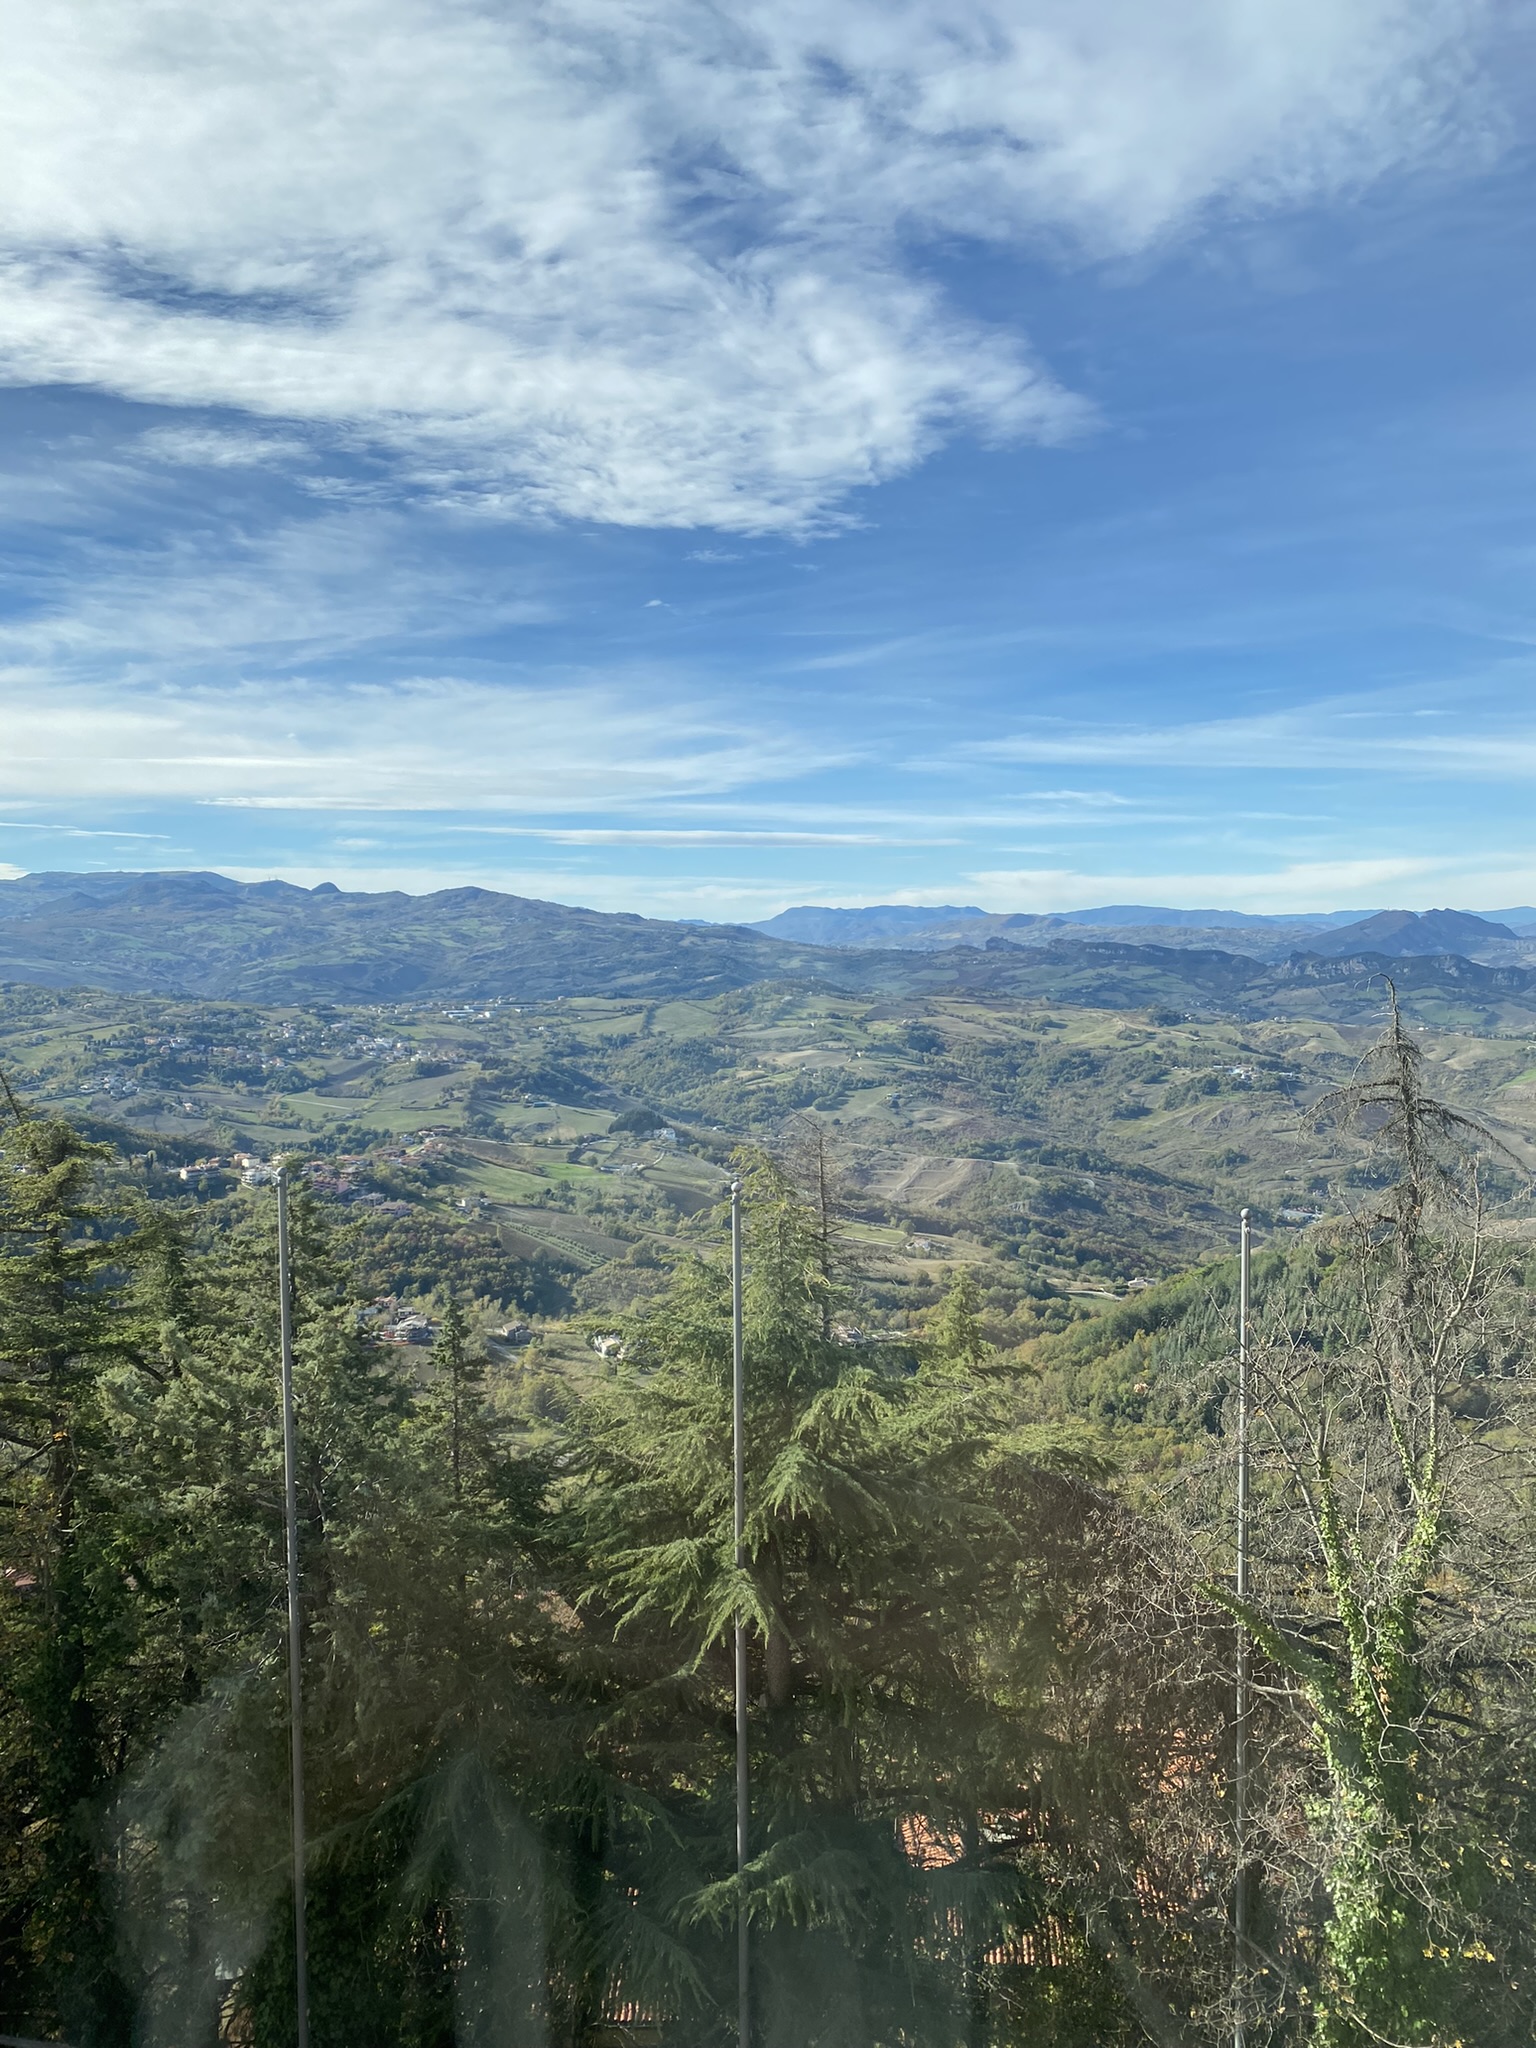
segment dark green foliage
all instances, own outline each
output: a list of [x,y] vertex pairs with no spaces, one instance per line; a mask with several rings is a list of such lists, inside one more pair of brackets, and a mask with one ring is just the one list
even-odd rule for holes
[[[1219,1428],[1236,1310],[1236,1260],[1220,1261],[1148,1290],[1043,1342],[1031,1357],[1045,1390],[1068,1411],[1101,1423],[1162,1422],[1186,1442]],[[1288,1260],[1276,1254],[1261,1255],[1256,1264],[1256,1287],[1278,1316],[1293,1313],[1314,1300],[1333,1262],[1324,1254],[1304,1252]]]
[[644,1134],[661,1129],[666,1121],[656,1110],[641,1107],[626,1111],[615,1117],[610,1127],[611,1132]]
[[441,1291],[463,1301],[480,1301],[529,1314],[554,1315],[567,1311],[571,1303],[570,1283],[578,1270],[552,1250],[533,1259],[506,1251],[495,1229],[459,1226],[427,1213],[403,1217],[359,1217],[346,1225],[355,1281],[364,1299],[384,1293],[426,1299]]
[[945,1040],[942,1034],[930,1024],[912,1023],[904,1027],[903,1035],[904,1043],[913,1051],[921,1055],[942,1053],[945,1049]]
[[974,1275],[968,1267],[958,1269],[927,1332],[935,1359],[942,1365],[960,1373],[973,1372],[987,1360],[991,1349],[983,1333],[981,1315],[981,1294]]
[[502,1059],[485,1062],[475,1086],[475,1095],[490,1100],[515,1101],[530,1098],[577,1105],[594,1099],[601,1091],[601,1085],[591,1075],[568,1060],[530,1057],[512,1060]]
[[1031,1117],[1039,1113],[1041,1089],[1053,1081],[1072,1077],[1077,1056],[1041,1055],[1028,1040],[1003,1047],[960,1041],[946,1049],[941,1060],[935,1051],[927,1063],[932,1076],[959,1084],[989,1108],[1014,1116]]
[[[816,1220],[766,1162],[748,1162],[748,1569],[734,1570],[729,1539],[729,1326],[719,1269],[684,1270],[667,1302],[634,1330],[625,1374],[573,1418],[586,1481],[578,1506],[595,1573],[588,1601],[609,1620],[630,1696],[623,1756],[612,1764],[662,1802],[679,1840],[696,1843],[697,1877],[668,1909],[671,1942],[686,1940],[692,1919],[727,1924],[738,1894],[722,1866],[730,1630],[745,1625],[760,1718],[754,1765],[757,1846],[745,1887],[759,1954],[760,1998],[770,2038],[836,2044],[948,2040],[964,2023],[963,1958],[1036,1923],[1042,1890],[1030,1851],[983,1855],[978,1816],[1013,1796],[1038,1752],[1040,1703],[1052,1672],[1051,1594],[1031,1573],[1043,1523],[1086,1464],[1080,1445],[1051,1432],[1010,1432],[1004,1393],[977,1374],[987,1355],[964,1281],[948,1301],[933,1342],[933,1367],[912,1373],[828,1335],[838,1288]],[[700,1994],[676,1963],[650,1994],[690,2005]],[[926,1869],[909,1845],[932,1841],[936,1853]],[[707,1950],[691,1966],[709,1983]]]
[[1214,1071],[1190,1077],[1169,1087],[1162,1100],[1162,1108],[1171,1110],[1183,1107],[1202,1097],[1216,1096],[1224,1092],[1224,1079]]
[[24,2029],[60,2028],[85,2048],[119,2037],[132,2012],[91,1833],[91,1803],[159,1703],[131,1667],[136,1644],[125,1558],[110,1509],[108,1381],[115,1371],[134,1369],[147,1334],[130,1301],[130,1275],[140,1244],[92,1197],[101,1154],[57,1120],[23,1119],[13,1105],[0,1144],[0,1538],[0,2012]]
[[[296,1343],[311,1822],[317,1845],[312,1949],[318,2040],[422,2042],[441,2038],[458,1962],[451,1890],[439,1897],[431,1871],[403,1898],[434,1805],[422,1786],[499,1721],[521,1726],[517,1700],[533,1674],[507,1661],[514,1642],[533,1658],[549,1629],[526,1577],[543,1469],[503,1453],[484,1413],[482,1369],[451,1310],[428,1388],[417,1393],[357,1325],[352,1294],[316,1211],[295,1201]],[[270,1234],[259,1225],[232,1239],[188,1310],[185,1353],[175,1380],[134,1417],[144,1485],[136,1500],[165,1628],[176,1618],[186,1694],[209,1730],[191,1757],[173,1741],[143,1760],[125,1799],[155,1855],[140,1864],[130,1916],[140,1928],[153,1927],[152,1889],[190,1857],[226,1953],[252,1959],[238,1993],[263,2042],[285,2040],[282,1812],[277,1590],[281,1582],[280,1469],[273,1366],[276,1341]],[[263,1820],[241,1819],[266,1774]],[[257,1762],[257,1786],[232,1773],[243,1754]],[[183,1951],[171,1967],[190,1979],[200,1959]]]

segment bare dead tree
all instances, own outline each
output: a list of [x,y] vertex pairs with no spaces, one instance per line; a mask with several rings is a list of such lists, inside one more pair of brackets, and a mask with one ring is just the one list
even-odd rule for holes
[[1536,1659],[1527,1500],[1530,1369],[1526,1299],[1509,1245],[1490,1229],[1484,1192],[1488,1161],[1509,1155],[1482,1126],[1426,1093],[1420,1050],[1404,1029],[1393,990],[1388,1027],[1351,1082],[1314,1112],[1363,1133],[1393,1168],[1390,1185],[1321,1247],[1310,1293],[1291,1292],[1253,1350],[1256,1577],[1245,1602],[1213,1575],[1208,1590],[1245,1628],[1265,1668],[1260,1686],[1273,1724],[1258,1813],[1272,1942],[1264,1988],[1271,2013],[1305,2015],[1306,2037],[1333,2045],[1525,2038],[1536,2014],[1536,1963],[1512,1880],[1525,1855],[1523,1806],[1510,1793],[1510,1758],[1533,1741],[1529,1700]]
[[842,1222],[848,1203],[848,1181],[826,1127],[816,1119],[798,1114],[787,1122],[778,1151],[784,1171],[813,1216],[820,1271],[823,1282],[822,1301],[823,1338],[830,1337],[836,1286],[851,1275],[851,1260]]

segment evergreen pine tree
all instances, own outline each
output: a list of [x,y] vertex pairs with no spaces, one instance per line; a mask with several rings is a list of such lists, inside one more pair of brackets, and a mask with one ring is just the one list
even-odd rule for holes
[[59,2032],[82,2048],[125,2041],[132,2016],[92,1830],[94,1801],[132,1739],[131,1708],[120,1682],[132,1638],[131,1597],[103,1499],[108,1433],[102,1386],[110,1369],[134,1357],[136,1329],[125,1295],[137,1247],[131,1228],[98,1200],[97,1179],[107,1148],[87,1144],[62,1120],[24,1116],[7,1089],[11,1118],[0,1140],[0,1593],[0,2012],[24,2033]]
[[[485,1887],[527,1891],[526,1840],[503,1788],[533,1778],[529,1732],[550,1689],[543,1647],[552,1632],[530,1564],[541,1514],[542,1469],[501,1456],[484,1417],[482,1363],[469,1354],[462,1317],[449,1313],[431,1382],[418,1386],[410,1357],[379,1344],[362,1323],[345,1260],[322,1211],[299,1191],[290,1200],[303,1599],[313,2037],[318,2048],[447,2048],[457,2001],[487,1980]],[[150,2036],[169,2045],[202,2026],[231,1988],[260,2048],[287,2043],[292,2023],[291,1907],[287,1902],[286,1696],[283,1654],[283,1504],[275,1246],[270,1198],[257,1197],[253,1211],[222,1234],[216,1258],[193,1261],[178,1328],[176,1369],[146,1398],[119,1405],[124,1468],[141,1476],[119,1511],[134,1528],[165,1642],[177,1641],[187,1666],[186,1709],[118,1798],[119,1839],[135,1843],[127,1918],[143,1980]],[[464,1770],[484,1772],[485,1798],[466,1801]],[[483,1838],[464,1815],[502,1813]]]
[[1078,1462],[1073,1448],[1044,1432],[1012,1437],[997,1384],[965,1372],[967,1349],[935,1380],[833,1336],[822,1222],[766,1158],[746,1160],[748,1567],[735,1571],[731,1538],[730,1322],[726,1273],[706,1264],[683,1270],[670,1296],[631,1333],[623,1374],[584,1402],[573,1428],[585,1476],[580,1507],[591,1564],[582,1610],[611,1644],[615,1707],[600,1751],[613,1777],[668,1817],[631,1844],[610,1843],[607,1867],[635,1898],[617,1976],[696,2013],[727,1999],[726,1952],[698,1945],[699,1921],[723,1930],[738,1904],[730,1878],[729,1638],[739,1616],[750,1630],[755,1852],[747,1883],[767,2039],[824,2043],[951,2042],[966,2022],[979,2042],[988,2024],[977,1972],[988,1948],[1039,1910],[1024,1852],[993,1858],[979,1853],[980,1814],[1020,1800],[1037,1764],[1038,1702],[1050,1670],[1049,1596],[1034,1563],[1041,1484]]
[[928,1330],[928,1339],[934,1358],[943,1366],[963,1373],[973,1371],[984,1363],[993,1350],[982,1333],[980,1291],[970,1266],[960,1266],[956,1270]]

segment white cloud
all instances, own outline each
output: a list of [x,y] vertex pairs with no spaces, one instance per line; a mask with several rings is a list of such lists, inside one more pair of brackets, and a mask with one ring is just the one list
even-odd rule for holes
[[79,671],[143,663],[162,675],[167,664],[197,666],[211,656],[226,664],[258,650],[311,660],[388,641],[546,621],[551,607],[527,590],[527,573],[511,566],[490,569],[423,551],[403,514],[368,508],[229,530],[201,521],[127,550],[87,539],[74,542],[65,573],[43,582],[37,607],[0,618],[0,652],[17,661]]
[[447,831],[536,838],[549,843],[565,845],[636,845],[690,849],[722,846],[745,847],[877,846],[884,847],[943,846],[960,844],[955,838],[914,837],[864,833],[737,829],[558,827],[455,825],[443,828]]
[[896,801],[842,793],[812,799],[790,796],[745,801],[735,797],[726,805],[704,801],[689,803],[689,818],[728,818],[735,823],[754,819],[778,829],[793,827],[811,829],[857,826],[921,827],[925,830],[985,830],[1078,823],[1093,827],[1165,821],[1160,811],[1113,791],[1085,790],[1035,790],[1017,802],[992,805],[931,802],[933,791],[923,791],[923,800]]
[[1068,869],[985,870],[967,876],[988,909],[1043,912],[1126,904],[1243,910],[1270,913],[1315,911],[1377,903],[1419,908],[1476,902],[1514,901],[1536,881],[1536,866],[1518,861],[1495,865],[1486,855],[1472,859],[1396,856],[1295,862],[1261,873],[1088,874]]
[[204,424],[166,425],[149,430],[139,437],[138,448],[152,460],[180,466],[218,469],[251,467],[292,463],[309,453],[309,444],[296,436],[269,432],[240,431]]
[[0,801],[49,799],[196,802],[264,810],[498,811],[516,817],[603,810],[730,789],[826,763],[808,754],[803,736],[729,722],[656,686],[644,693],[577,684],[557,693],[431,677],[384,685],[333,685],[314,693],[301,681],[123,692],[93,685],[57,683],[43,690],[25,677],[0,681],[0,713],[7,739],[0,757]]
[[1042,719],[1023,731],[952,748],[951,759],[974,762],[1192,769],[1293,769],[1527,780],[1536,775],[1536,717],[1527,708],[1530,681],[1523,677],[1517,688],[1501,687],[1475,730],[1468,730],[1472,706],[1467,706],[1461,731],[1406,724],[1416,714],[1405,690],[1321,701],[1271,713],[1152,726],[1076,725],[1062,719]]
[[[760,531],[806,528],[850,490],[908,468],[957,428],[1055,439],[1079,427],[1085,412],[1007,336],[954,310],[909,255],[924,235],[981,236],[1096,255],[1144,250],[1201,220],[1346,192],[1398,165],[1486,147],[1495,133],[1474,75],[1484,16],[1475,0],[1192,0],[1170,11],[1135,0],[816,0],[556,0],[521,10],[461,0],[262,0],[192,14],[169,0],[10,1],[0,152],[0,376],[99,386],[127,397],[305,424],[393,451],[418,490],[481,511]],[[185,461],[246,460],[205,440],[182,443]]]
[[98,829],[34,820],[0,820],[0,830],[36,834],[49,834],[72,839],[109,839],[115,843],[144,842],[165,845],[169,843],[170,834],[121,829],[117,827]]

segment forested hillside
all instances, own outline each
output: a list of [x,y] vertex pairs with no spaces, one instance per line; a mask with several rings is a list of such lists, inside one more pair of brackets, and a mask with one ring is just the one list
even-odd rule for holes
[[733,986],[777,971],[816,971],[812,949],[787,947],[734,927],[691,926],[524,899],[470,886],[425,896],[341,891],[329,883],[310,891],[281,881],[242,884],[217,873],[95,876],[41,875],[0,882],[0,977],[53,986],[77,985],[264,1001],[396,998],[429,989],[436,996],[516,993],[533,999],[583,989],[664,995]]
[[[1228,1256],[1085,1313],[1025,1245],[950,1256],[905,1297],[860,1208],[839,1198],[829,1121],[718,1158],[700,1143],[701,1202],[631,1240],[640,1285],[563,1328],[607,1333],[559,1371],[491,1331],[472,1232],[434,1277],[431,1346],[383,1328],[377,1289],[397,1219],[321,1186],[294,1197],[313,2032],[318,2048],[467,2041],[712,2044],[733,2039],[736,1915],[748,1914],[760,2037],[832,2048],[1073,2048],[1251,2039],[1313,2044],[1515,2042],[1536,2026],[1532,1578],[1528,1279],[1518,1223],[1488,1217],[1484,1189],[1513,1170],[1494,1139],[1426,1090],[1432,1063],[1394,1017],[1384,1041],[1309,1111],[1319,1139],[1360,1164],[1355,1213],[1273,1242],[1256,1264],[1253,1573],[1245,1600],[1231,1592],[1234,1264]],[[88,2047],[293,2039],[273,1190],[86,1138],[20,1091],[10,1099],[0,1145],[0,2032]],[[747,1566],[730,1555],[729,1283],[716,1204],[725,1163],[746,1183]],[[561,1042],[508,1075],[600,1100],[718,1086],[710,1060],[658,1068],[643,1036],[597,1074]],[[729,1638],[739,1618],[751,1644],[753,1839],[744,1880],[734,1878]],[[1232,1678],[1238,1629],[1254,1656],[1251,1810],[1241,1858],[1231,1830]],[[905,1051],[1006,1093],[1035,1085],[932,1025]],[[1235,1968],[1229,1909],[1240,1868],[1251,1888],[1251,1937]],[[557,1264],[533,1243],[517,1290],[553,1286]]]

